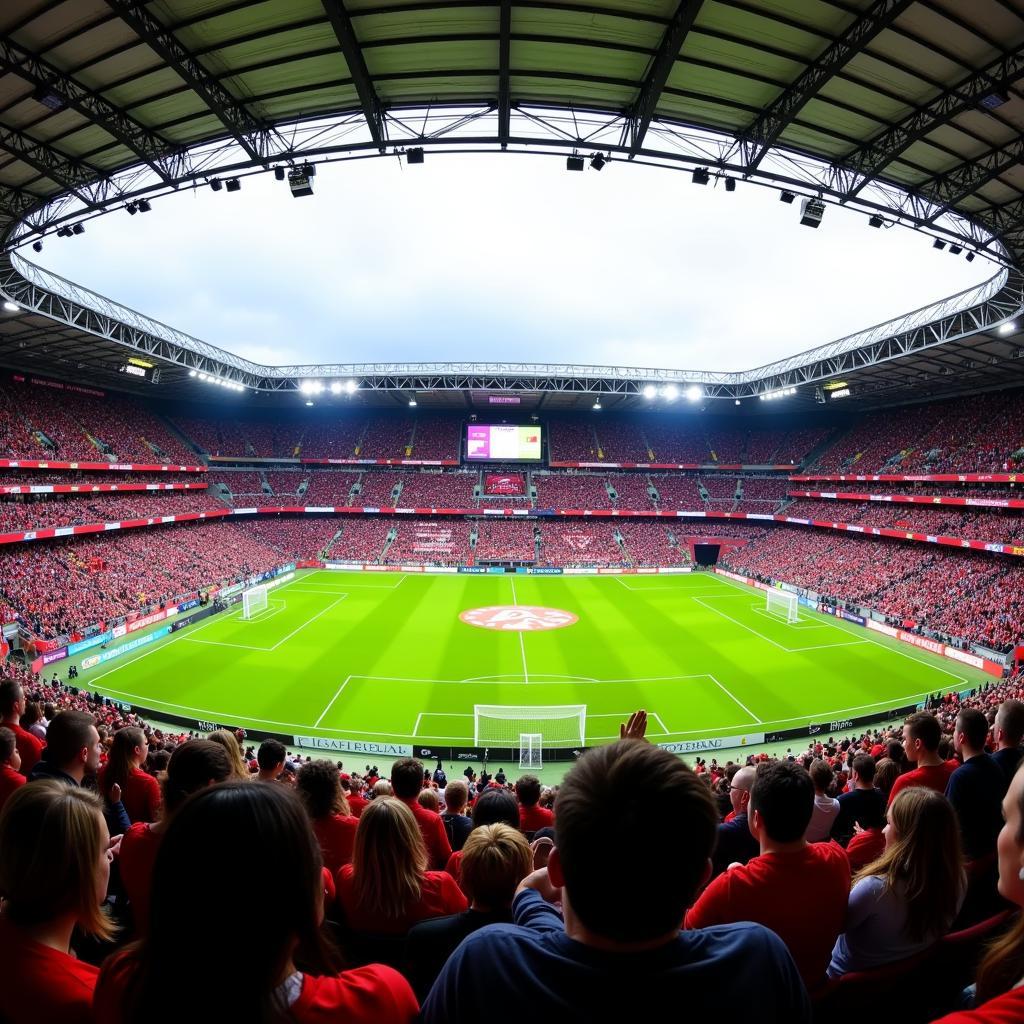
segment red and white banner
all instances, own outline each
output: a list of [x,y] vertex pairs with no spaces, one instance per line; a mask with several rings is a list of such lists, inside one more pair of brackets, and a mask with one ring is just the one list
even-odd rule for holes
[[96,462],[78,462],[0,459],[0,469],[72,470],[93,471],[144,472],[175,472],[204,473],[208,471],[208,467],[199,465],[139,464]]
[[196,490],[208,489],[209,485],[206,481],[193,483],[154,483],[136,484],[128,483],[116,484],[70,485],[62,484],[40,485],[0,485],[0,494],[42,494],[46,493],[63,494],[152,491]]
[[966,474],[892,474],[858,475],[845,474],[835,475],[791,475],[788,479],[793,482],[825,481],[840,482],[932,482],[955,483],[1024,483],[1024,473],[970,473]]
[[492,495],[521,496],[525,495],[525,477],[521,474],[485,474],[485,494]]
[[281,465],[352,465],[358,466],[369,465],[404,466],[459,466],[459,459],[438,459],[434,460],[403,458],[282,458],[247,456],[228,456],[210,455],[210,462],[229,464],[238,463],[276,464]]
[[884,502],[906,504],[996,508],[1024,508],[1024,499],[1006,499],[950,496],[940,495],[894,495],[851,492],[836,492],[791,490],[786,493],[791,497],[833,500],[843,500]]
[[654,470],[723,470],[730,471],[749,470],[791,472],[793,468],[792,464],[772,465],[709,463],[698,464],[694,463],[684,464],[598,461],[594,462],[570,461],[552,461],[548,465],[553,468],[635,469]]

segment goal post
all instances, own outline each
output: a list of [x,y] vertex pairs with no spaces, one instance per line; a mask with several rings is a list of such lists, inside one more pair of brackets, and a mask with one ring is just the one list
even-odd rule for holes
[[784,618],[789,624],[798,621],[798,598],[796,594],[776,588],[768,588],[767,593],[767,611]]
[[543,765],[543,735],[535,733],[520,734],[519,743],[519,770],[540,769]]
[[242,619],[250,619],[268,608],[268,588],[264,585],[258,585],[243,591],[242,598],[243,609],[242,614]]
[[528,739],[527,748],[535,751],[538,759],[543,747],[582,747],[585,739],[587,705],[534,706],[514,705],[481,705],[474,705],[474,746],[491,746],[523,749],[522,744]]

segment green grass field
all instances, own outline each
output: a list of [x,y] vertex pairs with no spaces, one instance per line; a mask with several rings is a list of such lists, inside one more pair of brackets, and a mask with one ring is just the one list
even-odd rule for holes
[[[887,711],[938,690],[972,687],[987,678],[980,673],[801,607],[799,622],[790,624],[765,609],[765,594],[713,575],[568,577],[366,574],[310,571],[269,592],[269,608],[253,621],[242,620],[240,606],[173,634],[169,638],[84,673],[81,682],[117,699],[168,713],[296,735],[428,744],[473,745],[473,705],[587,705],[586,740],[593,745],[617,736],[618,723],[639,706],[651,712],[649,736],[655,743],[753,734]],[[461,622],[460,613],[480,607],[528,605],[560,609],[579,617],[573,625],[542,632],[496,631]]]

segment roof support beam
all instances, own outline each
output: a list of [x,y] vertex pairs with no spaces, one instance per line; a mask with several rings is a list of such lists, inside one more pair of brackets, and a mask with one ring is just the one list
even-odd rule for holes
[[510,64],[511,22],[511,0],[500,0],[499,17],[499,85],[498,108],[498,132],[499,142],[503,151],[507,148],[510,136],[511,105]]
[[[31,167],[39,173],[69,190],[90,209],[98,210],[105,196],[106,186],[102,180],[98,181],[99,173],[96,169],[61,156],[53,147],[39,142],[20,132],[0,125],[0,148]],[[94,194],[88,190],[91,184],[101,194]]]
[[808,102],[818,95],[823,86],[838,73],[875,38],[895,21],[916,0],[876,0],[872,7],[857,19],[787,88],[751,123],[738,140],[743,162],[751,172],[755,170],[767,153]]
[[941,93],[898,125],[892,126],[839,161],[843,166],[842,178],[847,199],[855,197],[878,173],[895,160],[912,144],[965,111],[978,108],[984,98],[1024,77],[1024,51],[1017,51],[1000,57],[981,70],[968,76],[951,88]]
[[16,74],[37,88],[50,89],[70,107],[88,120],[99,125],[118,141],[146,163],[168,184],[180,175],[184,161],[182,152],[158,135],[137,122],[120,109],[60,70],[14,43],[9,36],[0,36],[0,69]]
[[176,73],[216,116],[253,161],[266,165],[270,154],[271,131],[257,119],[209,73],[201,63],[179,43],[172,33],[153,17],[142,3],[132,3],[127,0],[106,0],[111,9]]
[[950,209],[985,185],[1024,161],[1024,134],[1006,146],[991,150],[950,170],[916,191],[941,205],[925,222],[926,226],[931,225]]
[[628,142],[630,160],[640,151],[659,101],[680,51],[703,5],[704,0],[679,0],[677,8],[665,30],[657,52],[653,58],[647,74],[636,99],[626,114],[626,122],[623,129],[623,145]]
[[384,153],[387,136],[383,105],[369,74],[365,59],[353,28],[351,18],[344,6],[344,0],[322,0],[322,4],[330,22],[349,69],[349,74],[356,89],[370,133],[380,152]]

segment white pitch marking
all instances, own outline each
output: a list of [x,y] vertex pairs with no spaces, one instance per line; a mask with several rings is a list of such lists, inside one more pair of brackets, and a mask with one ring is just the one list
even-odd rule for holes
[[708,675],[717,686],[758,724],[763,724],[763,720],[752,712],[747,706],[737,698],[713,675]]
[[319,727],[320,723],[337,700],[348,684],[352,677],[348,676],[343,682],[314,724],[314,728]]
[[[523,669],[524,684],[529,684],[529,676],[527,662],[525,653],[524,636],[524,630],[518,631]],[[512,587],[513,600],[514,606],[518,606],[514,577],[510,579]]]

